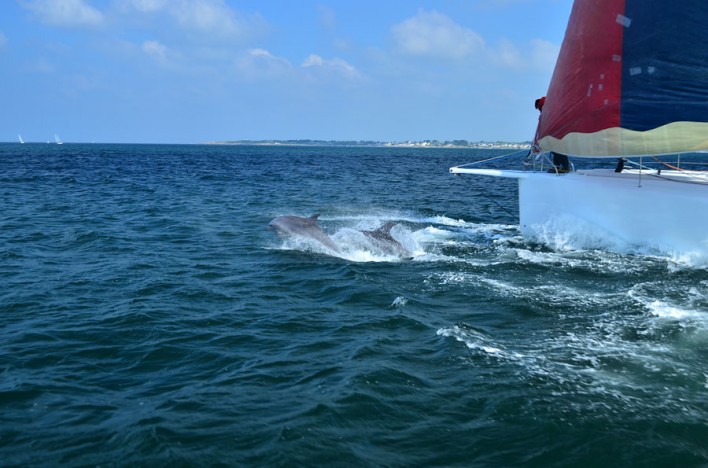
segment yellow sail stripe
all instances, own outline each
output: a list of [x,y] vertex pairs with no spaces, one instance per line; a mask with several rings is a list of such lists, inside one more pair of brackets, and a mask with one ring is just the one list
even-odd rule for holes
[[593,133],[568,133],[561,140],[548,135],[539,140],[539,147],[544,151],[552,151],[572,156],[602,158],[625,156],[655,155],[694,152],[708,149],[708,122],[674,122],[648,131],[636,131],[619,128],[612,128]]

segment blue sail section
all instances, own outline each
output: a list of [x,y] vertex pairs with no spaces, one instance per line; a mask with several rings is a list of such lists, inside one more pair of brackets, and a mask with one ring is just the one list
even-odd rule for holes
[[623,40],[622,63],[621,110],[620,120],[622,128],[637,131],[646,131],[674,122],[708,122],[708,0],[626,0],[624,18],[619,18],[625,25]]

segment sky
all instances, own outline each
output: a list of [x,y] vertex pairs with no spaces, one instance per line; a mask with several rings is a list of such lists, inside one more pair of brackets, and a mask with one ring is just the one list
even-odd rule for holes
[[401,141],[413,140],[526,141],[532,139],[538,116],[532,102],[546,93],[571,8],[571,0],[0,0],[0,141],[43,141],[52,140],[57,133],[64,142],[149,143],[199,143],[230,140],[288,140],[295,139]]

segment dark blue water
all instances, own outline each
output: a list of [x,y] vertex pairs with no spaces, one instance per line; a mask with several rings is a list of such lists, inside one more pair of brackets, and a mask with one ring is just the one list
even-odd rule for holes
[[[502,153],[493,151],[443,149],[0,144],[0,466],[95,465],[194,466],[706,466],[708,456],[708,270],[704,265],[687,265],[668,257],[585,250],[572,245],[544,246],[522,239],[518,234],[515,180],[449,176],[448,167]],[[320,212],[320,224],[340,248],[339,254],[304,239],[280,239],[264,229],[278,215],[308,216]],[[403,259],[379,249],[361,234],[393,219],[392,234],[411,254]]]

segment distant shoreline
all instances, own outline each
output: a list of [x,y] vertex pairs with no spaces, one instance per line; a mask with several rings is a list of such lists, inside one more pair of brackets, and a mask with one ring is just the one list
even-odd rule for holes
[[[469,142],[464,140],[444,141],[433,140],[396,142],[360,141],[293,140],[235,140],[233,141],[212,141],[196,143],[138,143],[132,142],[128,143],[104,142],[67,142],[71,144],[89,145],[93,144],[158,145],[184,144],[189,145],[213,145],[236,146],[297,146],[328,147],[367,147],[390,148],[411,148],[422,149],[429,148],[433,149],[450,148],[524,150],[531,147],[531,142],[487,142],[483,141]],[[24,144],[57,146],[55,142],[29,141],[22,143],[11,141],[0,141],[0,144],[19,145]]]
[[217,145],[279,146],[318,146],[341,147],[391,147],[414,148],[462,148],[485,149],[527,149],[531,147],[531,142],[488,142],[484,141],[472,142],[464,140],[441,141],[437,140],[394,142],[364,141],[308,140],[235,140],[231,141],[221,141],[207,142],[204,144]]

